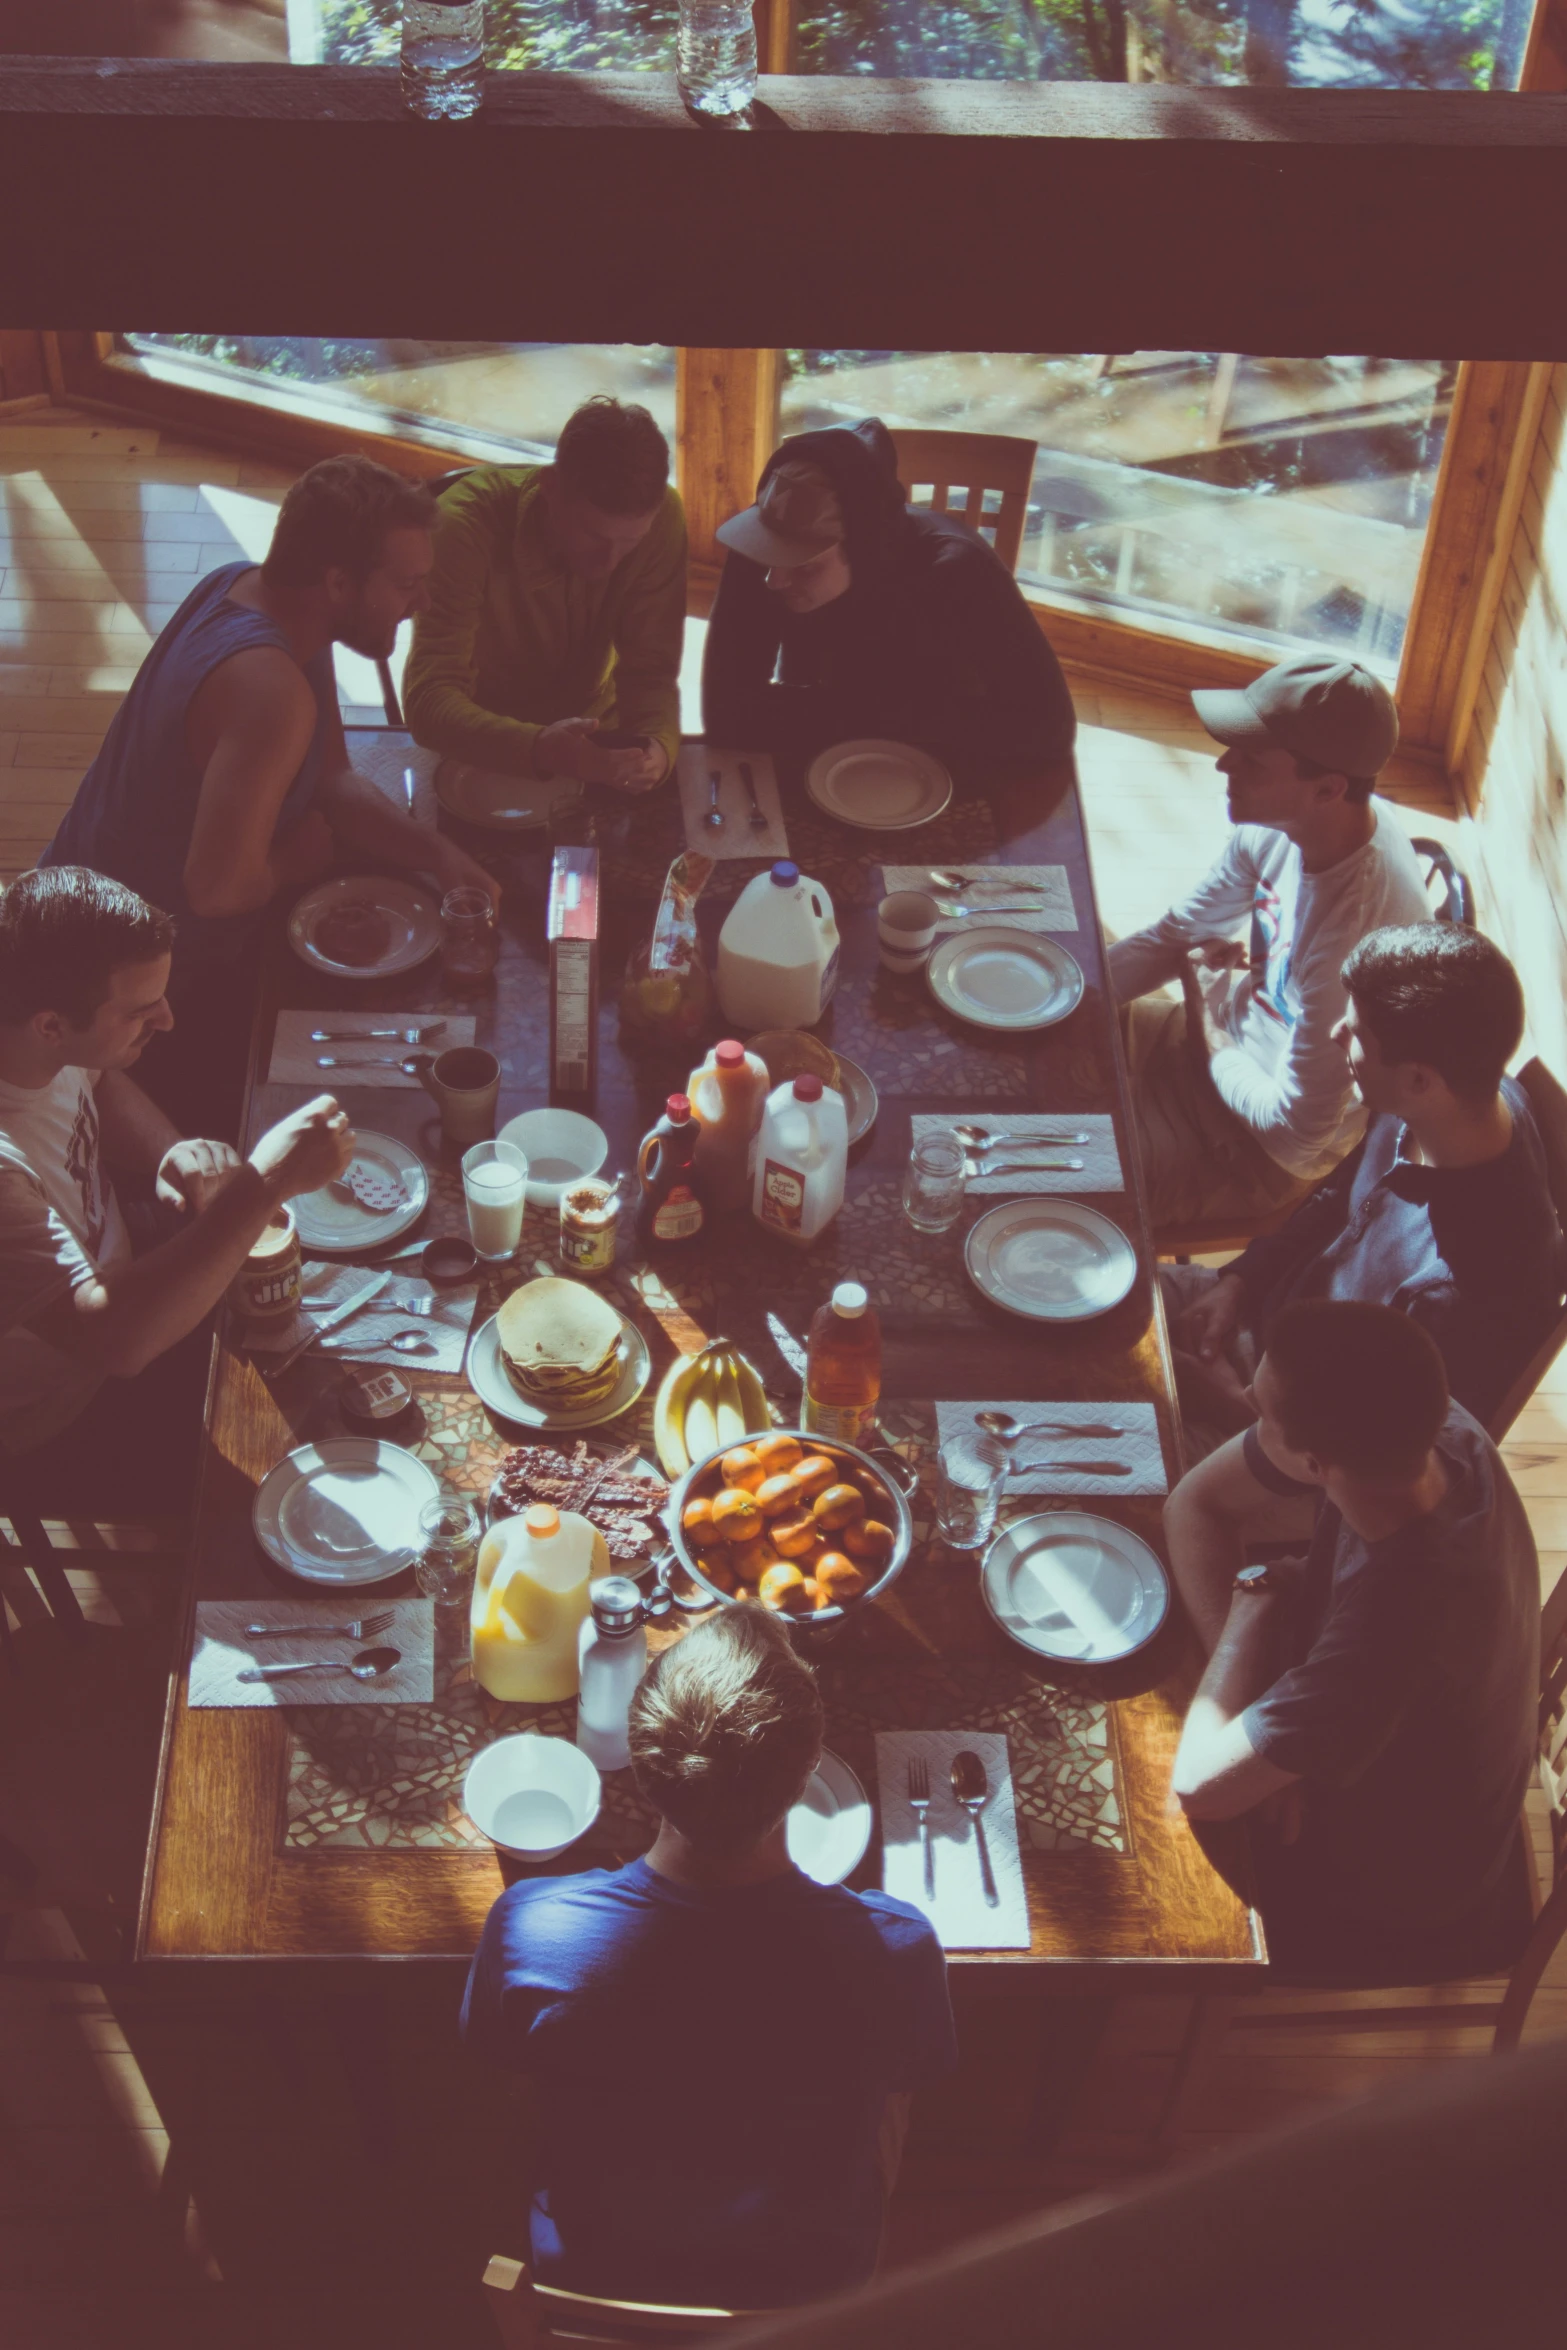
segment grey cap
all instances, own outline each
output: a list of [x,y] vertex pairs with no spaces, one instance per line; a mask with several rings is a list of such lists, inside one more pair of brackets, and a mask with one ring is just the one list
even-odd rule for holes
[[1396,704],[1384,683],[1359,662],[1309,652],[1272,666],[1242,691],[1206,690],[1192,693],[1192,703],[1204,727],[1219,741],[1243,747],[1278,747],[1333,772],[1356,778],[1373,778],[1392,756],[1400,736]]
[[721,543],[764,565],[791,568],[809,563],[843,540],[847,530],[833,485],[824,472],[806,462],[785,460],[767,476],[757,502],[718,527],[715,535]]
[[612,1636],[630,1633],[643,1621],[643,1602],[637,1585],[630,1577],[613,1575],[593,1581],[588,1589],[594,1624],[600,1632]]

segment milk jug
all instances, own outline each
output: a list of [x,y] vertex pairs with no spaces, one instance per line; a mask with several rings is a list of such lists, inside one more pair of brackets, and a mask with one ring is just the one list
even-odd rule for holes
[[765,1228],[800,1245],[808,1244],[837,1214],[843,1201],[848,1144],[846,1110],[841,1094],[824,1090],[820,1077],[803,1075],[777,1087],[769,1097],[757,1143],[752,1198],[753,1212]]
[[501,1520],[487,1533],[479,1551],[471,1609],[471,1655],[473,1676],[490,1695],[508,1703],[542,1703],[574,1696],[579,1686],[578,1645],[580,1628],[589,1610],[589,1582],[610,1572],[611,1562],[603,1536],[580,1514],[535,1504],[519,1517]]
[[838,972],[839,935],[829,894],[821,884],[801,874],[795,863],[784,859],[753,879],[739,895],[719,933],[717,991],[725,1020],[740,1031],[809,1027],[819,1020],[832,997]]

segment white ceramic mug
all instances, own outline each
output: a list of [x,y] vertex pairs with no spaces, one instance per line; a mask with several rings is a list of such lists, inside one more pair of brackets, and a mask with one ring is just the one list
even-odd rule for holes
[[920,969],[934,941],[939,911],[934,899],[925,892],[908,890],[892,893],[881,901],[878,910],[878,931],[881,959],[886,967],[903,975]]

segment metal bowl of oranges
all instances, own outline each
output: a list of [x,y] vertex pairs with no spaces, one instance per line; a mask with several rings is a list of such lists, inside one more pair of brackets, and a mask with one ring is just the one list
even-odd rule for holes
[[674,1489],[669,1512],[670,1536],[680,1565],[695,1586],[719,1600],[760,1604],[783,1616],[802,1637],[814,1639],[840,1627],[853,1610],[887,1589],[903,1568],[912,1545],[912,1523],[900,1476],[910,1472],[891,1454],[884,1464],[848,1443],[799,1430],[771,1429],[695,1463]]

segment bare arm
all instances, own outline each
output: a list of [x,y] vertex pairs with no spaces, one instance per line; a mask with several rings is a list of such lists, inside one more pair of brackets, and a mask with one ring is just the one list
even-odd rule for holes
[[1268,1762],[1253,1748],[1242,1718],[1247,1707],[1271,1686],[1278,1673],[1274,1599],[1266,1593],[1234,1592],[1219,1638],[1189,1710],[1178,1747],[1172,1777],[1172,1791],[1189,1817],[1210,1822],[1235,1818],[1296,1783],[1299,1777]]
[[345,747],[342,765],[318,791],[316,803],[339,845],[378,862],[409,871],[433,874],[443,890],[465,885],[482,889],[499,909],[500,885],[482,865],[442,834],[396,809],[374,783],[347,765]]
[[187,898],[194,913],[209,918],[249,913],[267,904],[284,881],[307,879],[323,868],[330,845],[308,816],[281,848],[273,843],[279,811],[309,749],[318,716],[314,694],[296,663],[278,647],[256,647],[234,656],[211,673],[192,701],[187,727],[192,752],[202,767],[203,778],[183,875]]
[[108,1377],[133,1377],[189,1332],[216,1305],[280,1202],[340,1174],[352,1151],[353,1135],[346,1116],[330,1096],[320,1096],[269,1131],[246,1161],[184,1232],[134,1262],[83,1283],[31,1320],[35,1333]]

